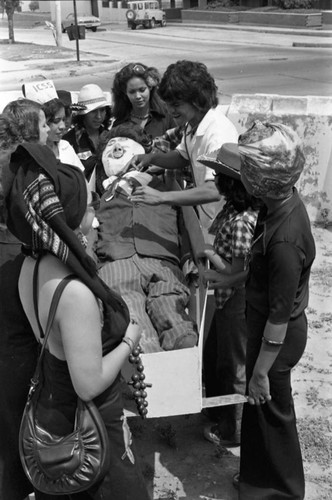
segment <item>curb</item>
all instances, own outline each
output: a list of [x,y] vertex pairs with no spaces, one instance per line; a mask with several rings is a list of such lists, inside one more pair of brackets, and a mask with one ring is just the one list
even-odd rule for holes
[[332,30],[309,30],[295,29],[277,28],[262,26],[258,26],[256,27],[247,25],[243,25],[227,24],[229,25],[221,24],[207,23],[194,21],[192,22],[173,22],[169,21],[168,25],[175,24],[173,25],[179,24],[183,26],[190,27],[200,27],[218,29],[233,31],[242,31],[262,33],[279,34],[301,36],[324,37],[328,38],[332,37]]
[[294,47],[316,48],[325,48],[329,49],[332,48],[332,43],[314,43],[298,42],[293,42],[292,45]]

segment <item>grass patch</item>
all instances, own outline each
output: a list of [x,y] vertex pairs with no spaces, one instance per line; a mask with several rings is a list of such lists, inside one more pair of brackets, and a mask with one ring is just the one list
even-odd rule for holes
[[30,43],[18,42],[9,45],[8,40],[0,40],[1,52],[1,58],[10,61],[40,60],[41,59],[62,59],[66,58],[73,53],[72,49],[61,48],[56,46],[44,45],[38,45]]

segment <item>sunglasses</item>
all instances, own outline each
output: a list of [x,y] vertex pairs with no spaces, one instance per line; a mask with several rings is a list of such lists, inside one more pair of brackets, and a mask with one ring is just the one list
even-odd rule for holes
[[96,192],[92,191],[91,192],[92,200],[87,206],[92,208],[96,211],[98,211],[100,207],[100,197]]
[[146,71],[146,68],[140,64],[135,64],[132,69],[133,73],[140,76],[144,75]]

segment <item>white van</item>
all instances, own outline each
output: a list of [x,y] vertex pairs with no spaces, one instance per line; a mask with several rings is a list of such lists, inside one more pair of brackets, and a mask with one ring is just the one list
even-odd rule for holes
[[146,28],[154,28],[156,24],[158,24],[163,27],[166,26],[166,13],[160,7],[158,1],[148,0],[144,0],[140,1],[132,1],[128,2],[128,9],[126,13],[127,22],[129,27],[134,30],[138,25],[142,25]]

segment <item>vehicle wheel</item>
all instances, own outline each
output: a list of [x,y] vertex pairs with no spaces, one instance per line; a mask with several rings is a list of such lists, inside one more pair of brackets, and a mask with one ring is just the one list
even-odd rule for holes
[[66,31],[66,30],[62,25],[62,33],[65,33]]
[[166,21],[166,17],[163,17],[162,21],[161,22],[161,27],[165,27],[167,23]]
[[149,25],[150,29],[156,28],[155,27],[155,19],[153,18],[149,21]]
[[91,28],[92,32],[96,32],[97,31],[97,27],[93,27]]
[[136,24],[132,24],[131,27],[132,30],[136,30]]
[[130,9],[126,12],[126,17],[128,21],[132,21],[131,22],[135,20],[136,16],[136,14],[134,10]]

